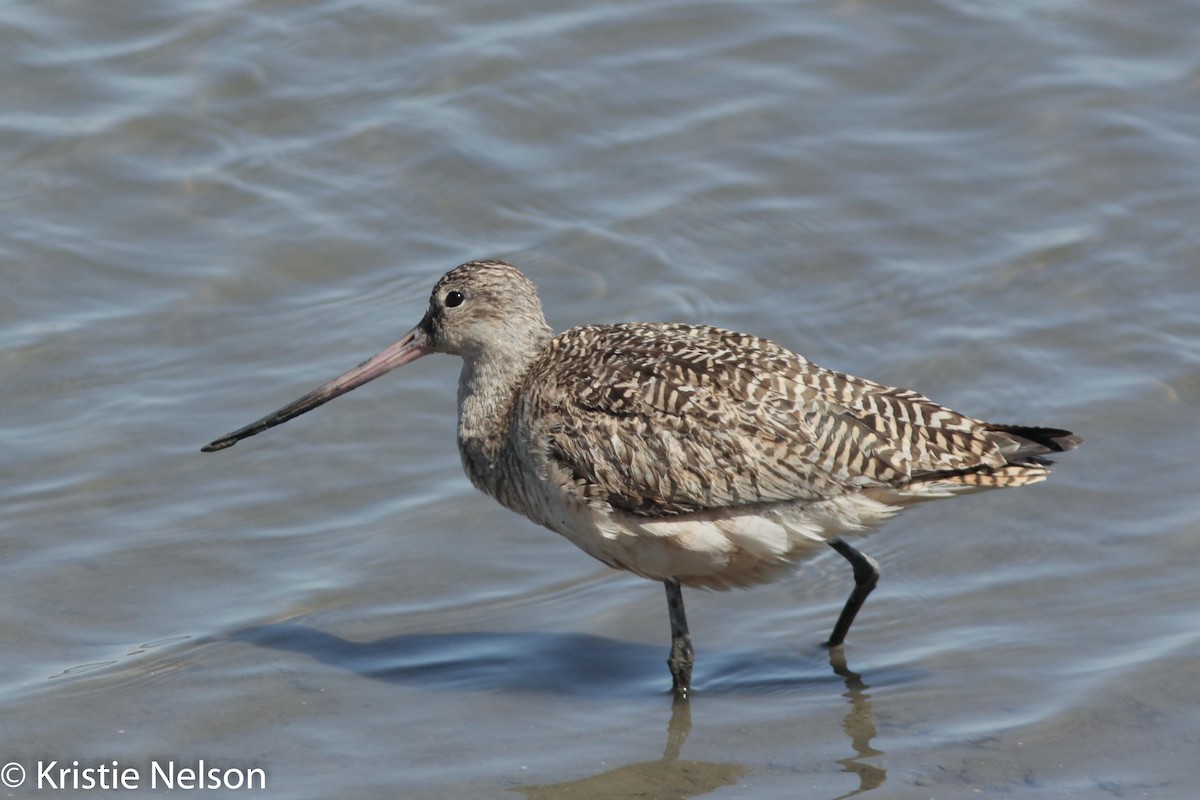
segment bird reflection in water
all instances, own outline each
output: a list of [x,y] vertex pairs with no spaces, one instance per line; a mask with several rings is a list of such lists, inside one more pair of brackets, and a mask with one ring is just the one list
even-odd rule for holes
[[673,702],[665,749],[660,759],[632,764],[580,779],[561,783],[521,787],[511,790],[522,792],[531,800],[617,800],[653,797],[662,800],[683,800],[704,795],[722,787],[734,784],[746,773],[746,767],[737,764],[682,760],[678,758],[692,726],[690,705],[687,699],[678,698]]
[[[631,800],[649,798],[661,800],[684,800],[709,794],[717,789],[737,783],[749,770],[741,764],[684,760],[679,757],[692,727],[690,700],[677,697],[673,703],[664,752],[660,759],[632,764],[584,778],[560,783],[520,787],[510,790],[523,793],[531,800]],[[886,770],[863,760],[885,754],[870,745],[877,733],[868,688],[859,674],[849,669],[841,649],[833,648],[829,654],[831,668],[845,683],[846,690],[842,695],[850,702],[850,710],[843,720],[843,730],[850,741],[855,755],[836,761],[844,772],[856,775],[860,781],[858,787],[832,799],[839,800],[864,794],[882,786],[886,779]]]
[[854,756],[837,760],[844,772],[856,774],[860,781],[859,788],[839,796],[834,800],[840,800],[865,793],[881,786],[886,779],[886,770],[862,760],[870,757],[883,755],[883,751],[872,747],[871,742],[877,734],[870,698],[866,691],[869,687],[863,680],[860,674],[849,669],[842,648],[833,648],[829,650],[830,664],[834,672],[845,681],[846,690],[843,694],[849,702],[851,707],[843,722],[843,728],[855,752]]

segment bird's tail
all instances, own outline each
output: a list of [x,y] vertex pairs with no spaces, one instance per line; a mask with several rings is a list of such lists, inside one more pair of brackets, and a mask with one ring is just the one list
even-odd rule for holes
[[945,473],[929,476],[929,489],[967,490],[1016,487],[1044,481],[1048,476],[1053,462],[1048,456],[1074,449],[1083,441],[1082,437],[1066,430],[1044,427],[992,424],[986,424],[986,430],[995,434],[995,440],[1007,463],[1002,465],[981,467],[950,474]]
[[[1014,441],[1015,446],[1002,446],[1002,451],[1011,464],[1020,464],[1049,454],[1073,450],[1083,441],[1082,437],[1065,430],[1045,427],[991,424],[986,425],[987,430],[1005,435]],[[1034,463],[1051,463],[1046,460]]]

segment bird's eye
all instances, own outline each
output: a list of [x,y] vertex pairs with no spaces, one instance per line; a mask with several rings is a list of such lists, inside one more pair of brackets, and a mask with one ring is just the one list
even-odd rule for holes
[[444,305],[449,308],[453,308],[462,304],[465,298],[462,292],[456,291],[451,291],[445,296]]

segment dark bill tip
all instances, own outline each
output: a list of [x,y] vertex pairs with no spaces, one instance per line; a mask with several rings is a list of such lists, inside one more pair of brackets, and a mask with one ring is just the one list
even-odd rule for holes
[[201,448],[201,452],[215,452],[232,446],[239,441],[281,424],[394,369],[434,351],[430,347],[419,325],[393,345],[347,372],[286,406],[246,426],[217,439]]

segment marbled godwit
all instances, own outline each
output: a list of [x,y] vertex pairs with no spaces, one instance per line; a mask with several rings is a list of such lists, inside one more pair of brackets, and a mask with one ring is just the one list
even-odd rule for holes
[[680,587],[739,588],[776,579],[820,544],[828,544],[852,564],[855,584],[826,645],[841,645],[860,607],[878,582],[879,566],[840,537],[877,526],[906,504],[969,490],[1026,485],[1047,478],[1046,454],[1073,449],[1081,439],[1062,429],[991,424],[962,415],[914,393],[824,369],[770,341],[713,327],[654,323],[581,326],[555,336],[545,321],[536,286],[510,264],[480,260],[459,266],[437,281],[423,319],[396,344],[278,411],[207,445],[203,451],[220,450],[312,409],[429,352],[460,355],[464,361],[458,388],[458,444],[465,471],[474,485],[507,507],[562,535],[589,554],[612,567],[665,583],[673,642],[668,663],[677,695],[687,695],[694,657]]

